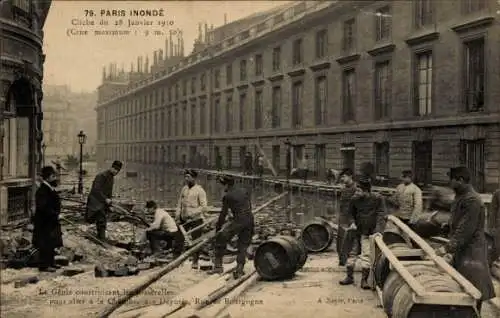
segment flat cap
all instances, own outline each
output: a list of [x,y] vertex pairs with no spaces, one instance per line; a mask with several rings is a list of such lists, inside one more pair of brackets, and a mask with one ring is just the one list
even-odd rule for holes
[[113,161],[113,162],[111,167],[117,169],[117,170],[121,170],[121,169],[123,165],[124,164],[120,161],[117,160]]
[[46,179],[52,175],[53,175],[57,174],[55,168],[51,166],[45,166],[41,169],[40,174],[40,176],[44,179]]
[[217,182],[218,182],[224,185],[233,184],[234,184],[234,178],[232,176],[228,175],[219,175],[217,178]]

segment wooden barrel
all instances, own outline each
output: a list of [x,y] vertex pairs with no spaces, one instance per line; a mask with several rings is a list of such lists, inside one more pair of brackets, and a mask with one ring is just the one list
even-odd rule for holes
[[[448,317],[465,318],[474,317],[474,310],[472,307],[460,306],[433,305],[423,304],[415,304],[413,301],[413,293],[410,287],[405,283],[394,296],[392,310],[392,318],[416,318],[439,317]],[[435,276],[433,275],[421,275],[414,278],[423,286],[426,291],[431,292],[455,293],[462,292],[461,286],[450,277],[446,275]]]
[[[390,269],[389,262],[383,253],[379,253],[375,258],[374,263],[375,268],[374,269],[374,278],[377,286],[382,287],[390,273]],[[403,250],[412,248],[405,243],[394,243],[387,246],[392,251]],[[416,256],[412,256],[410,257],[398,257],[398,259],[405,260],[418,260],[422,257]]]
[[307,251],[303,244],[300,241],[293,237],[285,236],[278,236],[260,244],[255,251],[254,260],[254,265],[260,277],[266,280],[274,280],[285,279],[293,277],[297,271],[303,267],[307,259]]
[[304,226],[301,233],[301,238],[308,252],[322,252],[329,248],[336,236],[337,225],[323,218],[318,217]]
[[[406,284],[405,280],[401,277],[397,271],[393,270],[389,275],[386,280],[383,286],[382,293],[383,307],[389,317],[392,315],[392,311],[393,301],[396,294],[402,286]],[[441,275],[442,273],[437,267],[429,265],[414,264],[406,266],[406,268],[412,276],[416,277],[422,275],[430,275],[432,276]]]

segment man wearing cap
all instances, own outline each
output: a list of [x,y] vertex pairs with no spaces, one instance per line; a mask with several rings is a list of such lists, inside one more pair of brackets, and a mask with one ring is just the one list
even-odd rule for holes
[[339,259],[339,266],[344,266],[346,261],[347,256],[343,251],[344,241],[345,237],[345,233],[347,229],[352,223],[352,217],[350,216],[348,208],[351,200],[355,193],[357,193],[361,191],[356,185],[353,178],[354,172],[349,168],[344,168],[340,173],[339,177],[341,181],[343,186],[340,191],[338,219],[339,235],[337,235],[336,246],[337,252]]
[[[244,275],[244,267],[246,259],[246,252],[251,242],[254,231],[254,219],[252,209],[250,196],[247,190],[243,188],[234,186],[234,179],[229,176],[221,176],[218,180],[225,188],[226,193],[223,198],[223,205],[216,227],[215,249],[214,266],[211,274],[219,274],[223,272],[222,260],[226,249],[227,244],[236,234],[238,237],[237,245],[238,249],[236,270],[233,273],[234,278],[237,279]],[[228,225],[223,228],[229,210],[231,210],[233,218]]]
[[393,213],[400,219],[407,224],[415,224],[422,213],[423,203],[422,196],[422,192],[418,186],[413,183],[413,174],[411,170],[403,170],[401,177],[402,183],[397,186],[395,195],[394,196],[394,202],[398,208],[397,212]]
[[[177,223],[183,226],[186,232],[198,227],[204,223],[203,212],[206,212],[207,208],[207,198],[205,190],[195,182],[198,174],[194,169],[185,169],[185,185],[181,190],[176,210],[175,218]],[[199,252],[192,255],[192,269],[198,269]],[[201,228],[191,233],[191,237],[195,240],[202,236],[203,232]]]
[[495,297],[495,293],[487,259],[487,252],[485,235],[484,231],[485,227],[485,212],[483,203],[479,195],[470,184],[471,178],[469,169],[465,167],[450,168],[449,176],[451,188],[455,191],[455,199],[452,204],[451,212],[449,242],[438,250],[438,253],[479,290],[482,295],[477,307],[480,313],[481,302]]
[[35,213],[33,219],[34,227],[32,241],[34,247],[38,249],[39,255],[39,270],[45,272],[54,272],[59,267],[55,263],[55,248],[63,246],[61,229],[59,220],[59,216],[61,209],[61,201],[56,189],[58,182],[57,171],[52,166],[46,166],[41,169],[41,175],[42,181],[40,187],[37,189],[35,197]]
[[160,241],[167,241],[167,250],[173,247],[173,256],[176,258],[181,255],[184,242],[181,237],[182,235],[178,229],[177,225],[174,220],[167,211],[158,207],[156,201],[147,201],[145,207],[148,213],[154,213],[154,220],[146,231],[146,236],[150,244],[151,250],[153,254],[159,252],[159,245]]
[[86,219],[88,223],[96,223],[97,236],[100,240],[104,241],[106,237],[107,214],[112,203],[112,197],[114,178],[120,171],[123,164],[119,161],[113,161],[111,168],[96,175],[94,180],[87,200]]
[[346,267],[347,275],[345,279],[339,282],[342,285],[350,285],[354,283],[353,273],[356,261],[360,259],[362,270],[361,289],[372,289],[368,283],[368,278],[371,266],[370,261],[370,237],[376,233],[380,233],[384,230],[386,217],[386,209],[383,197],[375,193],[371,192],[371,177],[364,175],[360,177],[358,185],[362,192],[354,195],[349,204],[348,211],[354,221],[350,226],[350,230],[356,230],[358,235],[355,237],[360,240],[361,250],[359,254],[356,250],[356,244],[353,244],[353,248],[348,258]]

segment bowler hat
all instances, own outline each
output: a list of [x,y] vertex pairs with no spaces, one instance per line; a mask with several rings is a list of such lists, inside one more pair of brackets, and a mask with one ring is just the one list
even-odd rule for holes
[[121,170],[121,169],[123,165],[124,164],[120,161],[116,160],[112,163],[112,166],[110,167],[117,169],[117,170]]
[[44,179],[46,179],[50,177],[51,175],[55,175],[57,174],[55,168],[51,166],[45,166],[41,169],[40,174],[40,176]]

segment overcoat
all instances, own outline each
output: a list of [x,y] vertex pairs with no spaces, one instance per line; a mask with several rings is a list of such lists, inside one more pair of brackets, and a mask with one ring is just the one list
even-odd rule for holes
[[114,177],[111,171],[107,170],[96,175],[91,188],[90,192],[88,196],[86,210],[86,219],[88,222],[92,222],[97,212],[105,212],[108,208],[108,204],[106,203],[106,199],[112,199],[112,194],[114,182]]
[[37,189],[35,197],[36,203],[35,213],[33,219],[34,227],[32,241],[33,246],[39,249],[46,249],[57,248],[63,246],[61,226],[60,227],[59,216],[61,209],[61,199],[56,191],[45,183],[41,183],[40,187]]
[[484,230],[485,228],[485,214],[482,200],[469,184],[464,190],[457,194],[451,206],[450,232],[449,241],[445,248],[447,252],[453,256],[453,260],[452,264],[454,268],[474,285],[482,294],[481,300],[487,300],[495,297],[495,295],[492,278],[488,264],[486,243]]

